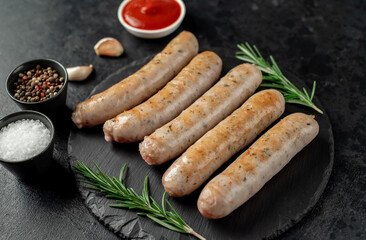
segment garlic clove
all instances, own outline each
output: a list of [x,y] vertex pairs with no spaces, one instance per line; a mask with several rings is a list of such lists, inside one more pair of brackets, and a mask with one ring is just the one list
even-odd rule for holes
[[91,65],[87,66],[81,66],[71,67],[66,69],[68,73],[68,80],[73,81],[82,81],[86,79],[89,76],[93,69],[93,66]]
[[117,57],[121,56],[124,50],[122,45],[121,44],[117,39],[109,37],[107,37],[98,41],[96,45],[95,44],[94,49],[97,55],[104,56]]

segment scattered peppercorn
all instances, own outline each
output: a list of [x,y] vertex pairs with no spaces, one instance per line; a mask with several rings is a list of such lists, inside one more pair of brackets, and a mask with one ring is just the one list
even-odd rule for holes
[[14,87],[14,91],[13,96],[17,99],[24,102],[37,102],[46,100],[54,96],[59,92],[62,87],[64,83],[64,78],[59,76],[58,72],[50,67],[44,68],[38,65],[34,69],[28,70],[18,74],[18,80],[13,83]]

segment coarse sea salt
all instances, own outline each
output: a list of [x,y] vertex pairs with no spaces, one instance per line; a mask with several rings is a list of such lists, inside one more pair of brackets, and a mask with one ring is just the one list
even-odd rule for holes
[[27,159],[35,156],[43,151],[47,147],[50,142],[51,138],[51,134],[49,129],[39,120],[27,119],[23,119],[11,123],[4,127],[0,131],[0,158],[9,161],[19,161]]

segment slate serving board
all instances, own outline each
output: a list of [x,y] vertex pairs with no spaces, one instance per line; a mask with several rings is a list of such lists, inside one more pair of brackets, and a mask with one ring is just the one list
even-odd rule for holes
[[[181,217],[197,232],[209,239],[253,239],[274,238],[301,220],[305,215],[315,204],[324,190],[332,170],[334,151],[333,135],[330,122],[326,113],[322,115],[310,109],[295,104],[286,104],[286,110],[282,117],[294,112],[302,112],[314,115],[320,126],[320,131],[316,139],[298,154],[252,198],[230,215],[218,220],[207,219],[200,215],[196,207],[196,203],[203,186],[189,196],[181,198],[168,198]],[[149,176],[150,193],[159,203],[164,190],[160,178],[172,162],[166,163],[160,166],[148,166],[141,157],[138,150],[138,143],[128,144],[109,143],[104,140],[104,136],[101,125],[90,129],[78,129],[74,126],[70,133],[68,150],[72,167],[78,159],[91,167],[94,160],[106,174],[118,176],[123,163],[127,163],[128,168],[126,180],[126,184],[141,193],[145,176]],[[77,175],[78,187],[86,206],[99,221],[122,238],[135,239],[196,239],[192,236],[178,233],[166,229],[146,218],[137,216],[133,210],[116,209],[107,206],[114,201],[104,198],[102,194],[89,189],[79,181],[81,177]],[[131,63],[112,74],[92,91],[91,95],[102,91],[134,72],[154,56],[150,55],[143,59]],[[212,49],[222,57],[224,65],[222,76],[231,68],[241,63],[231,55],[226,54],[226,49]],[[297,86],[304,86],[303,82],[290,73],[286,73]],[[217,171],[215,175],[227,167],[245,149],[236,155]],[[316,105],[322,108],[320,102],[315,99]]]

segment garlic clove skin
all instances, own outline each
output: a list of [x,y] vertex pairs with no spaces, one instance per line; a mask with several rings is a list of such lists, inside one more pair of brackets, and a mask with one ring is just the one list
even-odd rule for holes
[[86,79],[91,73],[93,70],[93,66],[91,65],[87,66],[81,66],[71,67],[66,69],[68,73],[68,80],[73,81],[82,81]]
[[97,55],[101,56],[118,57],[122,55],[124,50],[122,45],[121,44],[117,39],[109,37],[107,37],[98,41],[94,47],[94,49]]

